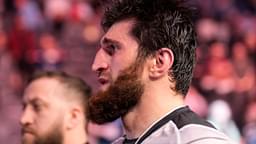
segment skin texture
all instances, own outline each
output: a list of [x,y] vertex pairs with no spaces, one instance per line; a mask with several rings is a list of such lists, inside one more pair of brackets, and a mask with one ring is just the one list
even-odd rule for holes
[[114,24],[106,33],[101,40],[101,46],[96,55],[92,68],[97,73],[101,87],[101,91],[95,96],[91,97],[89,104],[89,118],[93,121],[100,124],[112,121],[122,116],[127,136],[132,137],[136,137],[140,134],[151,124],[171,109],[183,104],[183,97],[170,89],[170,82],[168,78],[168,71],[173,63],[173,52],[166,48],[161,49],[153,56],[141,60],[138,56],[138,44],[134,38],[129,34],[134,23],[134,19],[128,19]]
[[123,21],[125,22],[116,23],[114,27],[110,28],[106,34],[102,37],[101,42],[101,46],[96,55],[92,66],[92,70],[96,72],[98,76],[98,79],[101,80],[105,81],[105,83],[100,83],[102,84],[100,88],[102,90],[106,90],[109,85],[114,82],[117,78],[120,72],[134,63],[137,56],[138,47],[138,43],[130,36],[130,30],[133,24],[132,22],[127,23],[127,21]]
[[[137,65],[141,62],[136,61],[136,53],[138,45],[137,45],[135,40],[130,37],[129,31],[132,25],[132,21],[128,22],[122,22],[118,23],[103,36],[101,43],[102,45],[97,54],[92,68],[98,72],[98,77],[100,82],[103,81],[100,92],[96,95],[91,98],[89,102],[89,116],[91,120],[95,122],[100,124],[112,121],[124,115],[134,107],[138,103],[143,92],[144,87],[139,77],[141,76],[141,68]],[[121,32],[126,35],[117,35]]]
[[[21,119],[23,137],[22,142],[25,144],[42,143],[38,141],[46,141],[47,139],[50,141],[57,141],[53,143],[61,142],[62,139],[59,138],[63,137],[63,122],[65,106],[64,101],[60,99],[62,94],[61,89],[62,89],[59,85],[58,81],[50,79],[40,79],[33,82],[29,85],[25,91],[24,98],[24,112]],[[55,131],[59,134],[51,136],[50,135]],[[58,140],[53,140],[55,139],[60,139]]]
[[141,96],[143,93],[144,86],[142,82],[140,81],[139,76],[137,71],[133,72],[132,71],[135,67],[136,66],[131,66],[120,74],[115,82],[112,84],[110,86],[106,91],[100,92],[96,95],[91,98],[89,102],[89,118],[93,121],[99,124],[103,124],[104,123],[113,121],[129,112],[133,107],[139,103]]
[[78,144],[87,142],[86,124],[87,122],[86,117],[86,113],[88,98],[89,94],[90,96],[89,87],[83,81],[78,78],[73,77],[62,73],[47,72],[40,75],[32,80],[26,88],[24,93],[23,100],[24,107],[22,115],[20,121],[22,128],[22,144],[69,144],[71,143]]

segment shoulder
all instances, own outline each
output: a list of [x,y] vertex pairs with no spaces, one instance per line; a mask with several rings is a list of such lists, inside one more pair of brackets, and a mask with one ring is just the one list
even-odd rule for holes
[[183,144],[221,144],[236,144],[230,140],[226,135],[213,128],[201,125],[195,124],[190,124],[183,127],[179,130],[182,143]]

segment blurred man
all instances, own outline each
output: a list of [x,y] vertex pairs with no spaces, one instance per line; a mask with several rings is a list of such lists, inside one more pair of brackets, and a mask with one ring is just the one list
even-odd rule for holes
[[22,116],[20,121],[22,126],[22,143],[25,144],[83,144],[87,143],[88,139],[86,131],[86,127],[87,123],[86,116],[88,97],[90,96],[91,90],[89,86],[80,79],[68,75],[62,72],[43,72],[37,74],[34,76],[25,90],[23,100],[24,104],[24,108]]
[[192,20],[192,8],[188,7],[183,0],[115,0],[112,6],[105,12],[102,24],[106,33],[101,40],[99,49],[96,55],[92,68],[97,74],[100,85],[101,83],[100,92],[89,100],[89,118],[93,121],[99,124],[109,122],[121,117],[124,127],[125,135],[113,143],[134,144],[205,144],[226,144],[231,143],[225,135],[217,131],[211,124],[200,118],[184,104],[184,98],[187,93],[192,77],[193,70],[195,63],[196,36]]

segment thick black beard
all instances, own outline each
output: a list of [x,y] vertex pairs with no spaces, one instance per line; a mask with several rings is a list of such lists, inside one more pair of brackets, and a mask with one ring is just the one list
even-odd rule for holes
[[[37,136],[33,144],[62,144],[63,142],[63,135],[60,128],[61,128],[61,127],[60,123],[56,123],[51,129],[48,133],[43,136]],[[23,140],[22,143],[23,144],[27,144],[29,143]]]
[[137,71],[135,67],[131,67],[126,70],[122,72],[122,73],[113,84],[111,84],[109,88],[105,91],[104,92],[100,92],[96,95],[91,97],[89,101],[88,110],[88,118],[93,122],[99,124],[108,123],[106,122],[111,122],[125,115],[133,108],[138,104],[144,91],[144,86],[140,80],[139,80],[138,76],[140,72]]

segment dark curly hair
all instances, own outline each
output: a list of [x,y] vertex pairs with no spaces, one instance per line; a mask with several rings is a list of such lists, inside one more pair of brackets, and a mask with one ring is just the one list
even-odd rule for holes
[[193,23],[193,17],[196,11],[193,6],[192,8],[185,0],[114,0],[111,6],[106,9],[102,22],[102,28],[106,31],[114,24],[123,20],[134,19],[135,23],[131,31],[131,35],[136,39],[139,44],[140,48],[138,56],[145,58],[154,55],[158,49],[165,47],[171,49],[174,54],[174,62],[173,66],[169,69],[169,76],[171,81],[176,83],[173,89],[177,92],[182,94],[185,96],[187,92],[192,79],[193,71],[196,62],[195,57],[195,50],[197,43],[196,39],[196,35]]

